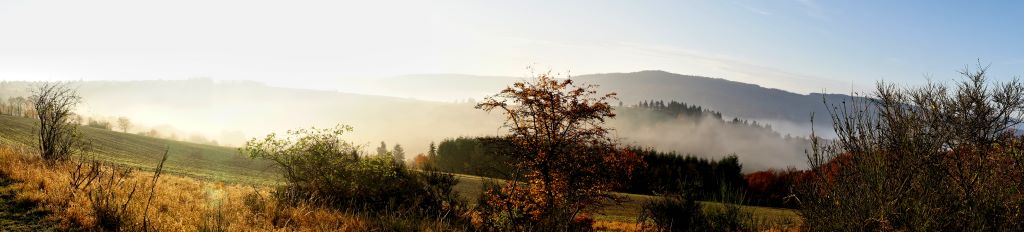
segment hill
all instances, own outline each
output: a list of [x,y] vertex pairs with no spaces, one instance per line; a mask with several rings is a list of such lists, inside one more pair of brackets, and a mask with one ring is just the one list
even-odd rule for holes
[[[828,113],[823,100],[837,104],[851,97],[843,94],[824,94],[818,93],[802,94],[724,79],[671,73],[663,71],[638,71],[640,72],[575,75],[571,78],[580,82],[600,85],[601,90],[617,92],[620,100],[626,104],[631,104],[646,100],[674,100],[702,106],[721,112],[730,117],[738,117],[770,123],[780,132],[805,136],[810,132],[810,115],[813,111],[821,123]],[[478,99],[503,88],[513,81],[521,78],[462,75],[458,74],[430,74],[428,75],[410,75],[385,78],[363,79],[353,79],[337,86],[341,91],[443,101]],[[817,124],[818,133],[828,132],[830,124],[826,122]]]
[[[85,156],[144,169],[153,169],[160,160],[165,150],[169,152],[168,161],[165,166],[166,171],[180,175],[189,176],[199,179],[232,183],[265,184],[273,183],[277,178],[276,174],[270,172],[270,163],[241,156],[235,148],[191,143],[150,137],[82,126],[80,130],[85,141],[89,144]],[[34,133],[38,130],[33,119],[0,115],[0,143],[11,144],[36,144],[36,138]]]

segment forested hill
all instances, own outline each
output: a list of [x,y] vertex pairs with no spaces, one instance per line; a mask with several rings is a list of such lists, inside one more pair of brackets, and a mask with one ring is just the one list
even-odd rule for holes
[[[727,118],[723,118],[723,113],[697,105],[693,105],[682,102],[678,102],[673,100],[667,102],[660,100],[652,101],[644,101],[625,108],[620,108],[620,110],[629,110],[633,109],[650,110],[662,113],[666,118],[664,119],[687,118],[698,120],[715,120],[719,122],[727,123],[732,125],[746,127],[751,130],[751,133],[767,133],[777,135],[782,135],[773,129],[772,125],[764,123],[760,123],[754,120],[741,119],[737,117]],[[795,137],[786,133],[786,138]],[[797,137],[807,137],[798,135]]]
[[785,120],[800,123],[809,122],[811,113],[818,115],[827,115],[827,109],[824,101],[835,103],[849,100],[849,96],[841,94],[800,94],[777,89],[723,79],[678,74],[661,71],[639,71],[641,72],[582,75],[573,78],[582,82],[596,84],[617,92],[623,102],[638,102],[651,99],[677,99],[692,104],[713,108],[725,114],[741,118]]

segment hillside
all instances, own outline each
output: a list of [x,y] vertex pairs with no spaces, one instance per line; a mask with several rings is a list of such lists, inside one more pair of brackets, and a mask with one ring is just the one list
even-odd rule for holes
[[[155,138],[82,126],[80,131],[85,139],[89,144],[86,156],[145,169],[152,169],[159,162],[165,148],[170,153],[164,170],[176,174],[194,177],[200,179],[233,183],[263,184],[272,183],[277,176],[270,172],[270,163],[251,159],[241,156],[235,148],[199,144]],[[37,127],[32,119],[0,115],[0,143],[15,144],[35,144],[34,132]]]
[[626,102],[635,102],[652,99],[681,100],[691,104],[699,105],[714,109],[730,116],[753,119],[764,119],[785,120],[798,123],[810,121],[809,115],[813,112],[817,115],[828,115],[823,100],[836,103],[849,99],[849,95],[835,94],[821,94],[815,93],[804,95],[783,90],[763,87],[756,85],[722,79],[678,74],[661,71],[641,71],[639,72],[584,75],[573,77],[583,82],[597,84],[619,93],[620,99]]

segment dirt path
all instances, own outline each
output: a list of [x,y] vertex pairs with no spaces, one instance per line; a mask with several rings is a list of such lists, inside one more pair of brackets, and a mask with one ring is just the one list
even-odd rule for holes
[[15,191],[10,187],[11,181],[0,177],[0,231],[54,231],[53,225],[45,219],[47,212],[37,209],[33,203],[21,202],[15,200]]

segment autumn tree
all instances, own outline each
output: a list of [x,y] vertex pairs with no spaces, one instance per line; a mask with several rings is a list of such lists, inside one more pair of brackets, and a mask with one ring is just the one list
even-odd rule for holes
[[38,141],[41,156],[46,160],[63,160],[69,158],[78,144],[77,139],[78,134],[77,127],[72,121],[73,111],[75,107],[81,100],[75,91],[63,83],[48,82],[40,85],[34,89],[31,98],[38,119],[39,127]]
[[634,154],[619,148],[609,134],[610,129],[604,126],[605,120],[616,117],[608,101],[615,99],[615,93],[598,94],[596,85],[575,85],[571,79],[557,79],[549,73],[541,73],[530,81],[518,82],[494,95],[486,98],[475,107],[489,112],[497,110],[505,115],[506,121],[504,125],[508,130],[507,138],[518,148],[516,154],[508,154],[512,159],[512,164],[522,179],[511,178],[499,189],[492,189],[487,192],[488,209],[484,209],[485,218],[493,219],[487,224],[513,226],[517,229],[536,230],[570,230],[570,223],[580,213],[617,200],[609,191],[640,161]]
[[415,156],[413,160],[413,166],[417,168],[421,168],[421,169],[427,166],[430,158],[422,153],[420,153]]
[[126,117],[122,117],[124,116],[117,118],[117,127],[121,129],[123,131],[122,132],[126,133],[128,129],[129,129],[131,125],[131,121]]

